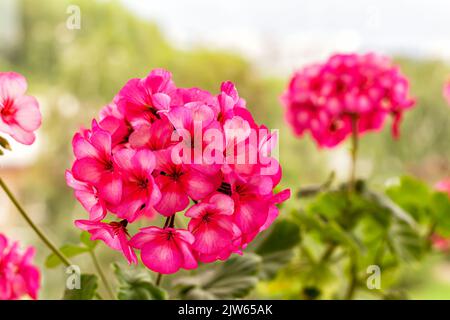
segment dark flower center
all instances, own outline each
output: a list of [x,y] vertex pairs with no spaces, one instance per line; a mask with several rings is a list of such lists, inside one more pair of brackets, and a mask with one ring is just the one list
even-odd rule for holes
[[230,184],[226,182],[222,182],[222,183],[218,189],[217,191],[227,195],[230,196],[232,195],[231,185]]
[[120,231],[124,231],[128,236],[128,232],[126,228],[128,224],[128,221],[125,219],[118,222],[110,222],[109,224],[112,228],[113,226],[113,231],[115,235],[118,235]]

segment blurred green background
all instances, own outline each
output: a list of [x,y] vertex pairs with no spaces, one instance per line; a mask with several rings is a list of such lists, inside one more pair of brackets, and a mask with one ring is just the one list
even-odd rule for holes
[[[75,200],[70,189],[65,185],[64,172],[72,162],[71,141],[73,134],[81,126],[88,126],[103,105],[107,104],[129,78],[144,77],[152,68],[163,67],[171,71],[178,86],[194,86],[217,92],[222,81],[233,80],[258,122],[280,131],[280,161],[284,171],[282,185],[295,191],[299,187],[324,181],[331,170],[339,170],[338,178],[345,179],[349,161],[345,144],[333,150],[318,150],[309,137],[295,138],[283,120],[283,110],[279,102],[279,97],[288,81],[287,76],[268,76],[261,67],[236,53],[202,47],[183,50],[168,41],[156,24],[138,17],[125,9],[121,3],[85,0],[2,1],[0,16],[4,27],[10,31],[0,43],[0,71],[16,71],[26,76],[29,84],[29,93],[36,96],[41,104],[44,122],[39,132],[37,146],[30,151],[18,148],[17,153],[0,158],[0,174],[11,186],[31,214],[57,244],[76,241],[79,233],[73,226],[73,220],[86,215]],[[413,96],[417,98],[417,106],[404,117],[399,141],[391,138],[389,125],[381,134],[367,134],[362,140],[359,167],[360,176],[368,178],[372,184],[382,186],[388,178],[406,174],[416,175],[432,184],[450,174],[450,110],[442,96],[442,85],[450,74],[450,66],[441,61],[398,56],[394,57],[411,81]],[[422,265],[414,266],[405,277],[412,298],[450,298],[450,260],[436,255]],[[42,266],[48,251],[23,222],[4,196],[0,195],[0,232],[38,248],[37,263]],[[63,269],[47,270],[43,268],[43,288],[41,298],[59,299],[63,293],[65,275]],[[290,279],[289,284],[277,279],[273,283],[260,285],[255,297],[295,298],[296,279]],[[78,31],[66,28],[67,8],[71,3],[80,6],[82,14],[82,27]],[[102,246],[101,258],[104,265],[121,257]],[[295,200],[290,200],[283,209],[283,215],[298,205]],[[74,259],[82,268],[89,269],[91,264],[82,259]]]

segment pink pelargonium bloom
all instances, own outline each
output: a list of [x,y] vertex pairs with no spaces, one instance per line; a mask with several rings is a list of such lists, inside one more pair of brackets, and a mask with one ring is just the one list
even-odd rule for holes
[[223,260],[227,259],[232,252],[238,251],[240,243],[239,239],[241,235],[241,230],[233,223],[234,203],[231,197],[218,193],[212,196],[209,200],[202,202],[191,207],[185,214],[185,216],[191,218],[188,226],[189,230],[194,236],[195,240],[192,246],[199,258],[203,262],[210,262],[219,259]]
[[117,104],[123,111],[126,119],[136,126],[147,123],[151,123],[161,118],[157,111],[168,110],[171,104],[171,97],[175,92],[176,88],[171,78],[171,73],[161,69],[155,69],[146,77],[142,79],[130,79],[127,83],[120,91],[117,96]]
[[197,262],[192,252],[191,246],[195,240],[194,236],[187,230],[168,228],[163,229],[152,226],[153,227],[142,228],[131,240],[131,245],[135,248],[141,250],[141,257],[142,261],[150,270],[164,274],[171,274],[177,272],[180,268],[187,269],[193,269],[197,267]]
[[157,174],[155,180],[161,191],[161,199],[159,203],[154,206],[156,210],[165,216],[170,216],[177,212],[186,208],[190,202],[189,197],[195,200],[202,199],[214,191],[219,187],[221,179],[220,175],[210,175],[207,168],[203,171],[198,170],[198,167],[181,164],[177,164],[172,161],[172,149],[168,149],[158,153],[156,169]]
[[118,168],[119,168],[124,182],[122,200],[113,210],[119,218],[126,219],[130,222],[134,222],[139,217],[143,215],[152,216],[154,212],[153,206],[161,200],[161,193],[153,178],[152,173],[155,167],[155,157],[152,151],[148,150],[141,150],[137,151],[130,149],[123,149],[115,153],[114,158]]
[[120,222],[111,222],[107,223],[98,221],[82,220],[76,220],[75,225],[80,229],[89,232],[91,235],[91,240],[101,240],[110,247],[115,250],[121,251],[124,256],[127,260],[129,264],[137,264],[137,258],[135,253],[133,249],[129,244],[127,226],[129,221],[125,220],[121,220]]
[[34,97],[25,95],[27,88],[27,80],[21,75],[14,72],[0,72],[0,131],[9,135],[22,144],[31,145],[35,140],[35,136],[34,131],[40,127],[41,123],[41,115],[38,102]]
[[19,299],[27,295],[33,299],[37,299],[40,286],[40,271],[33,263],[33,259],[35,254],[35,250],[33,247],[29,247],[25,252],[20,252],[18,243],[10,244],[8,240],[4,235],[0,234],[0,300],[14,300]]
[[285,107],[287,121],[292,127],[296,135],[300,136],[309,131],[314,139],[320,147],[334,147],[347,138],[352,132],[352,121],[356,121],[356,129],[359,135],[369,131],[379,131],[385,123],[386,116],[391,115],[393,119],[392,133],[396,138],[399,134],[399,126],[403,113],[414,105],[414,100],[409,97],[409,84],[406,78],[389,58],[371,53],[362,55],[356,54],[338,54],[331,56],[325,63],[309,65],[295,73],[282,97],[282,101]]
[[74,153],[77,158],[72,167],[72,174],[76,180],[91,184],[96,187],[101,197],[107,202],[116,205],[120,202],[122,193],[122,181],[113,158],[112,151],[112,142],[110,133],[104,130],[98,128],[92,132],[77,133],[74,137],[72,142]]

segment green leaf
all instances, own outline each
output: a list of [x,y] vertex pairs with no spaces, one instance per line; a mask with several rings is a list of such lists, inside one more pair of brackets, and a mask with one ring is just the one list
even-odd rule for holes
[[432,196],[430,202],[430,210],[433,216],[436,221],[436,230],[440,235],[445,236],[450,236],[450,197],[445,193],[439,192],[435,192]]
[[415,220],[414,220],[409,213],[404,210],[394,202],[387,196],[381,193],[376,192],[368,190],[366,190],[364,194],[370,201],[373,201],[376,205],[390,213],[397,219],[402,221],[408,224],[413,228],[417,228],[417,224]]
[[386,189],[386,193],[394,202],[400,206],[407,212],[417,221],[429,220],[428,206],[432,192],[427,184],[415,178],[406,176],[399,179],[398,183],[393,184]]
[[276,275],[277,271],[291,260],[293,256],[293,249],[300,241],[300,229],[297,224],[288,220],[278,220],[269,230],[269,234],[256,249],[255,252],[262,257],[263,260],[260,274],[260,278],[267,280],[272,278]]
[[10,145],[7,139],[3,137],[0,136],[0,147],[4,148],[5,149],[10,151],[12,150]]
[[409,262],[418,260],[422,255],[423,251],[425,247],[425,243],[416,230],[415,230],[409,225],[405,222],[394,218],[388,232],[388,236],[387,240],[390,247],[395,256],[401,260]]
[[197,276],[177,278],[175,282],[181,289],[179,294],[186,299],[222,299],[241,298],[247,295],[255,287],[258,282],[258,275],[260,270],[262,258],[255,254],[247,253],[242,256],[233,256],[225,262],[217,263],[212,267],[208,265],[201,268]]
[[96,291],[98,287],[98,278],[94,275],[86,274],[82,274],[80,278],[80,289],[66,289],[64,295],[63,300],[91,300],[95,297]]
[[365,249],[360,242],[349,232],[343,229],[336,221],[332,220],[325,220],[317,215],[310,215],[303,212],[299,212],[293,216],[296,217],[300,224],[305,226],[307,230],[311,230],[317,232],[317,235],[321,238],[323,242],[330,243],[335,243],[340,244],[346,247],[352,251],[357,252]]
[[336,219],[342,216],[343,212],[346,212],[349,206],[349,201],[347,196],[348,195],[342,192],[334,191],[320,194],[308,207],[308,212],[311,214],[319,214],[329,219]]
[[114,264],[115,274],[118,280],[120,285],[118,295],[119,300],[163,300],[167,299],[167,293],[162,289],[156,286],[152,281],[148,273],[140,270],[130,268],[126,269],[121,268],[118,264]]
[[[77,256],[84,253],[89,252],[89,249],[87,248],[76,245],[69,244],[67,245],[63,245],[60,249],[61,252],[68,258]],[[48,268],[54,268],[62,264],[62,262],[59,257],[52,253],[47,258],[45,262],[45,266]]]
[[82,231],[80,235],[80,240],[85,246],[91,250],[92,250],[96,247],[99,242],[100,241],[96,240],[94,241],[90,240],[91,234],[88,232],[86,231]]

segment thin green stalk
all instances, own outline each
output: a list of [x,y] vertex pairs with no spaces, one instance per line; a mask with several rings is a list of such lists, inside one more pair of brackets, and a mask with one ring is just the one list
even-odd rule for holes
[[345,297],[346,300],[352,300],[354,297],[355,292],[358,284],[357,269],[356,259],[353,254],[351,254],[350,261],[350,280]]
[[39,228],[31,219],[7,186],[0,176],[0,185],[19,212],[26,221],[35,232],[38,236],[53,253],[63,262],[66,267],[68,267],[72,264],[64,254],[51,242]]
[[156,280],[156,286],[159,287],[162,279],[162,274],[160,273],[159,272]]
[[358,118],[356,115],[352,115],[351,120],[352,132],[351,139],[352,143],[351,150],[351,168],[349,184],[349,189],[350,191],[354,191],[356,178],[356,173],[357,157],[359,145],[358,134]]
[[327,262],[331,257],[335,251],[337,247],[338,246],[334,243],[330,243],[325,250],[321,257],[319,261],[320,264]]
[[115,300],[115,296],[113,291],[99,263],[94,251],[93,250],[89,250],[89,252],[93,261],[95,267],[106,289],[112,300]]

